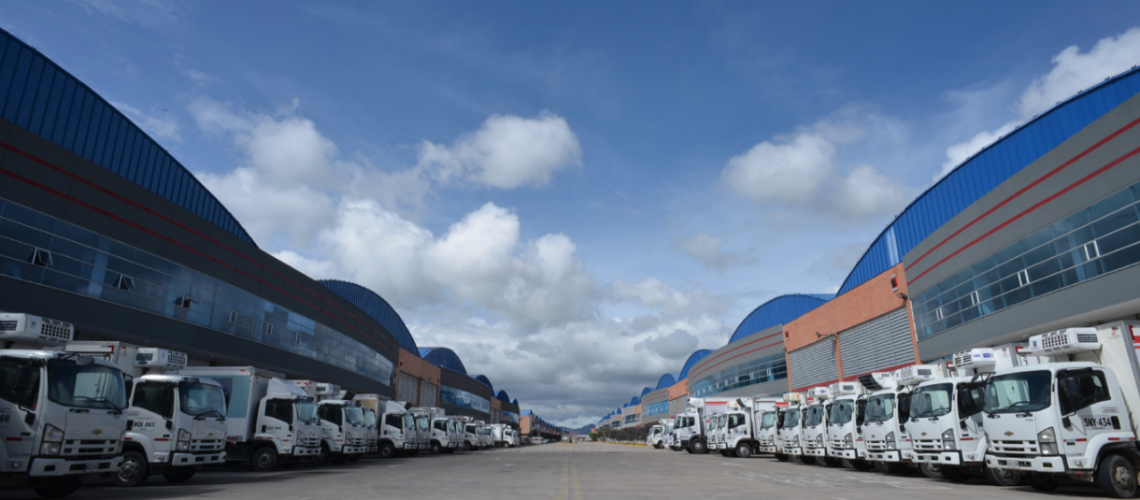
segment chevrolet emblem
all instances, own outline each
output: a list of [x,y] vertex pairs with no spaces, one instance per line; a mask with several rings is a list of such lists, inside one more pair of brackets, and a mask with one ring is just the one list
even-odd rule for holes
[[1007,431],[1003,434],[1008,437],[1013,435],[1013,432],[1011,431]]
[[214,434],[213,432],[209,432],[208,435],[208,437],[212,437]]
[[922,436],[926,436],[927,434],[926,432],[922,432],[921,435]]
[[96,429],[92,431],[93,434],[97,436],[101,434],[104,432],[99,429]]

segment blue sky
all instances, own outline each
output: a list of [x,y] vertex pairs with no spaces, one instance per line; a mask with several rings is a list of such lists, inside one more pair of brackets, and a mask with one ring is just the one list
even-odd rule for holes
[[1020,122],[1074,92],[1140,62],[1139,5],[1133,2],[874,2],[716,2],[649,4],[601,2],[548,3],[194,2],[85,0],[1,4],[0,24],[42,51],[130,115],[204,181],[267,250],[317,278],[350,278],[374,289],[397,306],[420,343],[453,346],[473,373],[485,373],[525,405],[554,421],[575,425],[595,419],[681,365],[691,350],[721,346],[746,313],[777,293],[834,291],[869,242],[895,214],[945,170]]

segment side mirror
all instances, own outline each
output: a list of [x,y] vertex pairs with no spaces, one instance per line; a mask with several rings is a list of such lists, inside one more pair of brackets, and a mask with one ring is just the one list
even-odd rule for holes
[[904,432],[906,431],[905,424],[901,424],[900,422],[899,429],[900,431]]
[[1066,416],[1062,418],[1062,425],[1066,428],[1071,428],[1072,424],[1070,417]]
[[288,429],[291,433],[294,429],[293,425],[291,423],[288,428]]
[[968,430],[967,423],[966,425],[965,419],[964,419],[960,421],[960,429],[964,431]]
[[31,412],[27,412],[25,416],[24,421],[27,426],[31,426],[35,423],[36,417],[35,413]]
[[166,421],[165,425],[168,430],[172,430],[173,426],[173,424],[172,420],[166,420]]

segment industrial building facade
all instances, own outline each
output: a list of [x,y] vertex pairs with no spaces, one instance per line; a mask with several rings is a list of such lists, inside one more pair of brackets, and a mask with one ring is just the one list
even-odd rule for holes
[[440,405],[453,412],[487,420],[518,422],[518,403],[496,400],[487,386],[453,366],[457,359],[422,356],[404,322],[381,297],[359,285],[335,280],[316,281],[261,250],[238,222],[177,160],[109,103],[43,55],[6,32],[0,31],[0,310],[33,314],[74,323],[77,338],[119,340],[187,352],[196,364],[257,366],[297,378],[334,382],[350,390],[425,405]]
[[670,386],[668,417],[682,411],[688,398],[771,395],[823,386],[875,371],[888,371],[920,362],[942,361],[959,350],[1025,340],[1031,335],[1064,328],[1140,319],[1140,194],[1140,70],[1134,68],[1082,92],[1038,116],[971,157],[912,202],[872,243],[833,297],[820,296],[816,307],[788,312],[780,318],[764,313],[767,302],[742,323],[756,326],[735,332],[727,345],[715,351],[696,351]]

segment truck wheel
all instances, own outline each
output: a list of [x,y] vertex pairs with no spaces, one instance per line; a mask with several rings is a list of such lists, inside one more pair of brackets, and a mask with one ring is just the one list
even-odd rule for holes
[[1024,486],[1026,481],[1025,476],[1014,474],[1012,470],[1005,468],[992,468],[986,467],[986,475],[990,482],[997,486],[1009,487],[1014,486]]
[[363,454],[354,454],[347,457],[347,461],[351,463],[353,463],[357,462],[361,459],[362,455]]
[[920,465],[920,470],[925,477],[933,479],[941,479],[944,477],[942,473],[942,469],[940,465],[924,463]]
[[275,449],[269,446],[265,446],[256,450],[251,458],[251,462],[254,470],[258,472],[270,472],[276,468],[278,461],[278,456]]
[[324,466],[328,465],[330,456],[330,452],[328,446],[325,444],[323,442],[318,453],[318,454],[311,457],[310,458],[311,463],[316,466]]
[[1103,493],[1107,496],[1113,498],[1131,498],[1135,496],[1137,491],[1137,480],[1134,468],[1130,462],[1122,456],[1113,454],[1105,456],[1098,467],[1097,478]]
[[390,459],[396,457],[396,450],[393,444],[386,442],[381,444],[378,453],[381,458]]
[[71,476],[72,477],[62,478],[58,481],[50,484],[46,484],[34,487],[35,494],[43,498],[60,498],[65,497],[76,491],[80,486],[82,481],[79,477]]
[[329,459],[329,462],[331,465],[338,466],[344,465],[347,461],[347,457],[343,455],[338,455]]
[[170,483],[182,483],[187,481],[195,475],[196,471],[195,467],[179,467],[171,470],[162,476]]
[[815,463],[815,457],[803,455],[801,457],[801,462],[804,464],[811,465]]
[[867,472],[873,468],[873,464],[863,459],[857,459],[855,460],[851,460],[852,467],[859,471]]
[[699,454],[703,454],[708,453],[708,449],[706,443],[700,440],[694,440],[691,444],[692,453]]
[[434,455],[437,454],[441,454],[443,449],[439,443],[437,442],[433,442],[430,449],[430,453]]
[[790,461],[790,456],[780,453],[778,453],[774,455],[776,459],[781,462],[786,462]]
[[116,486],[125,487],[133,487],[145,482],[149,475],[149,465],[144,455],[136,451],[131,450],[123,453],[123,461],[119,470],[113,475],[113,481]]
[[468,452],[472,451],[473,447],[471,443],[469,441],[465,441],[463,447],[464,451]]
[[941,472],[943,477],[951,482],[960,484],[968,482],[970,480],[971,476],[970,472],[964,468],[956,466],[941,466]]
[[828,457],[824,459],[824,464],[828,467],[837,468],[843,466],[842,459],[832,457]]
[[1058,488],[1059,484],[1050,474],[1032,472],[1027,474],[1029,484],[1034,490],[1042,492],[1053,492]]
[[877,472],[885,474],[890,472],[890,469],[887,463],[880,461],[875,461],[871,463],[873,467]]
[[737,446],[736,451],[736,456],[739,458],[747,458],[751,456],[752,450],[750,445],[746,443],[742,443]]

